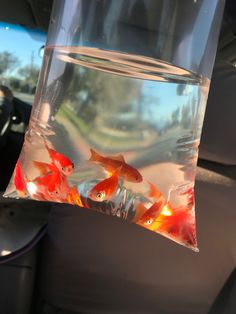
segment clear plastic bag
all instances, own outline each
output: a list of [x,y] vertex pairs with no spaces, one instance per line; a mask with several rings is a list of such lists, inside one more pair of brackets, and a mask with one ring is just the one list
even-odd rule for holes
[[[71,2],[61,0],[54,3],[48,40],[29,127],[21,154],[5,196],[27,198],[42,201],[62,202],[93,209],[126,220],[163,235],[179,243],[197,251],[194,198],[194,185],[198,148],[215,52],[223,3],[219,1],[206,0],[200,1],[145,1],[141,9],[139,1],[110,1],[106,4],[98,1],[74,1],[74,7],[71,11]],[[195,42],[199,43],[197,53],[193,50]],[[162,21],[164,14],[167,20]]]

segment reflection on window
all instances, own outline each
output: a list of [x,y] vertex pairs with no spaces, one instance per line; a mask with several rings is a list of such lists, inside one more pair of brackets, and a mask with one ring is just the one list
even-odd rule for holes
[[8,86],[13,92],[15,96],[20,98],[26,102],[32,104],[34,95],[42,60],[42,53],[46,38],[46,34],[40,31],[37,31],[16,25],[0,23],[0,84]]

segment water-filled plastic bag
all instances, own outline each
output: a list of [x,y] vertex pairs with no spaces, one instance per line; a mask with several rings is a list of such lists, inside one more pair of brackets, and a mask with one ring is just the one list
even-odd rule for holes
[[11,181],[4,196],[27,198],[42,201],[62,202],[93,209],[134,223],[197,251],[194,192],[195,175],[199,144],[219,28],[219,22],[222,11],[222,2],[213,0],[191,1],[83,1],[55,1],[49,32],[48,42],[45,48],[43,64],[38,84],[28,132]]

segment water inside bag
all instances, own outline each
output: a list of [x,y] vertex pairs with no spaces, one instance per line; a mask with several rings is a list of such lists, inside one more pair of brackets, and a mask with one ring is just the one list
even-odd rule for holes
[[44,62],[39,81],[29,127],[23,148],[12,179],[4,196],[29,198],[44,201],[64,202],[89,208],[130,221],[167,237],[196,251],[197,249],[194,200],[194,184],[199,144],[209,86],[209,80],[167,63],[147,57],[89,47],[78,47],[48,46],[45,50]]

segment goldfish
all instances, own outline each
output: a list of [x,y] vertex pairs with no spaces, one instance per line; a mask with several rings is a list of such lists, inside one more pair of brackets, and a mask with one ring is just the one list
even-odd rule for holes
[[126,163],[123,156],[121,155],[105,157],[100,155],[92,149],[90,149],[91,155],[90,159],[88,160],[100,163],[105,169],[107,171],[111,173],[113,173],[117,170],[119,169],[118,173],[119,177],[121,177],[128,181],[137,183],[142,182],[143,179],[139,171]]
[[102,201],[110,199],[113,195],[117,188],[119,179],[118,176],[118,170],[117,170],[108,178],[103,180],[94,186],[90,192],[89,193],[89,198],[95,201],[101,202]]
[[156,203],[155,201],[152,206],[148,209],[141,203],[139,203],[136,209],[136,213],[133,222],[137,222],[138,224],[143,226],[146,227],[151,230],[155,230],[158,226],[159,225],[159,221],[155,220],[161,215],[171,215],[171,208],[170,210],[171,205],[165,198],[162,192],[152,183],[148,182],[150,188],[149,191],[148,196],[155,199]]
[[[62,199],[66,199],[66,196],[70,188],[67,180],[67,176],[60,172],[57,166],[53,164],[49,164],[44,162],[34,161],[33,163],[35,166],[39,171],[41,175],[42,176],[38,177],[38,181],[44,181],[44,186],[48,181],[48,187],[50,192],[50,185],[53,181],[53,184],[57,186],[57,190]],[[50,177],[52,181],[51,181],[46,178]]]
[[50,148],[47,143],[45,139],[44,140],[45,146],[52,161],[52,162],[59,170],[61,172],[66,176],[68,176],[72,174],[74,168],[74,164],[73,163],[69,158],[58,152]]
[[[154,202],[151,207],[148,209],[141,203],[138,204],[137,208],[137,212],[141,211],[145,213],[138,219],[137,224],[138,224],[150,230],[155,230],[156,228],[156,224],[154,223],[158,220],[157,219],[161,213],[162,207],[162,202]],[[146,208],[146,212],[145,210]]]
[[171,216],[163,216],[162,219],[160,226],[158,227],[158,231],[163,233],[165,232],[174,237],[190,245],[195,246],[196,246],[196,229],[195,224],[193,220],[192,212],[183,208],[176,208],[173,212]]
[[54,190],[56,185],[59,185],[60,181],[60,175],[59,171],[52,171],[44,176],[40,176],[33,180],[36,182],[36,183],[44,185],[47,185],[49,191],[53,191]]
[[155,198],[158,201],[163,203],[159,206],[163,206],[162,207],[161,215],[168,216],[172,215],[173,207],[173,206],[168,199],[166,199],[161,191],[153,184],[149,182],[148,181],[150,188],[148,196],[151,197]]
[[20,198],[26,196],[26,192],[27,192],[25,179],[23,174],[21,166],[19,161],[17,161],[15,169],[14,180],[14,184],[17,192]]
[[41,200],[61,201],[60,188],[60,174],[58,170],[57,171],[51,172],[43,176],[39,176],[34,179],[31,181],[27,181],[27,189],[29,193],[33,198]]

